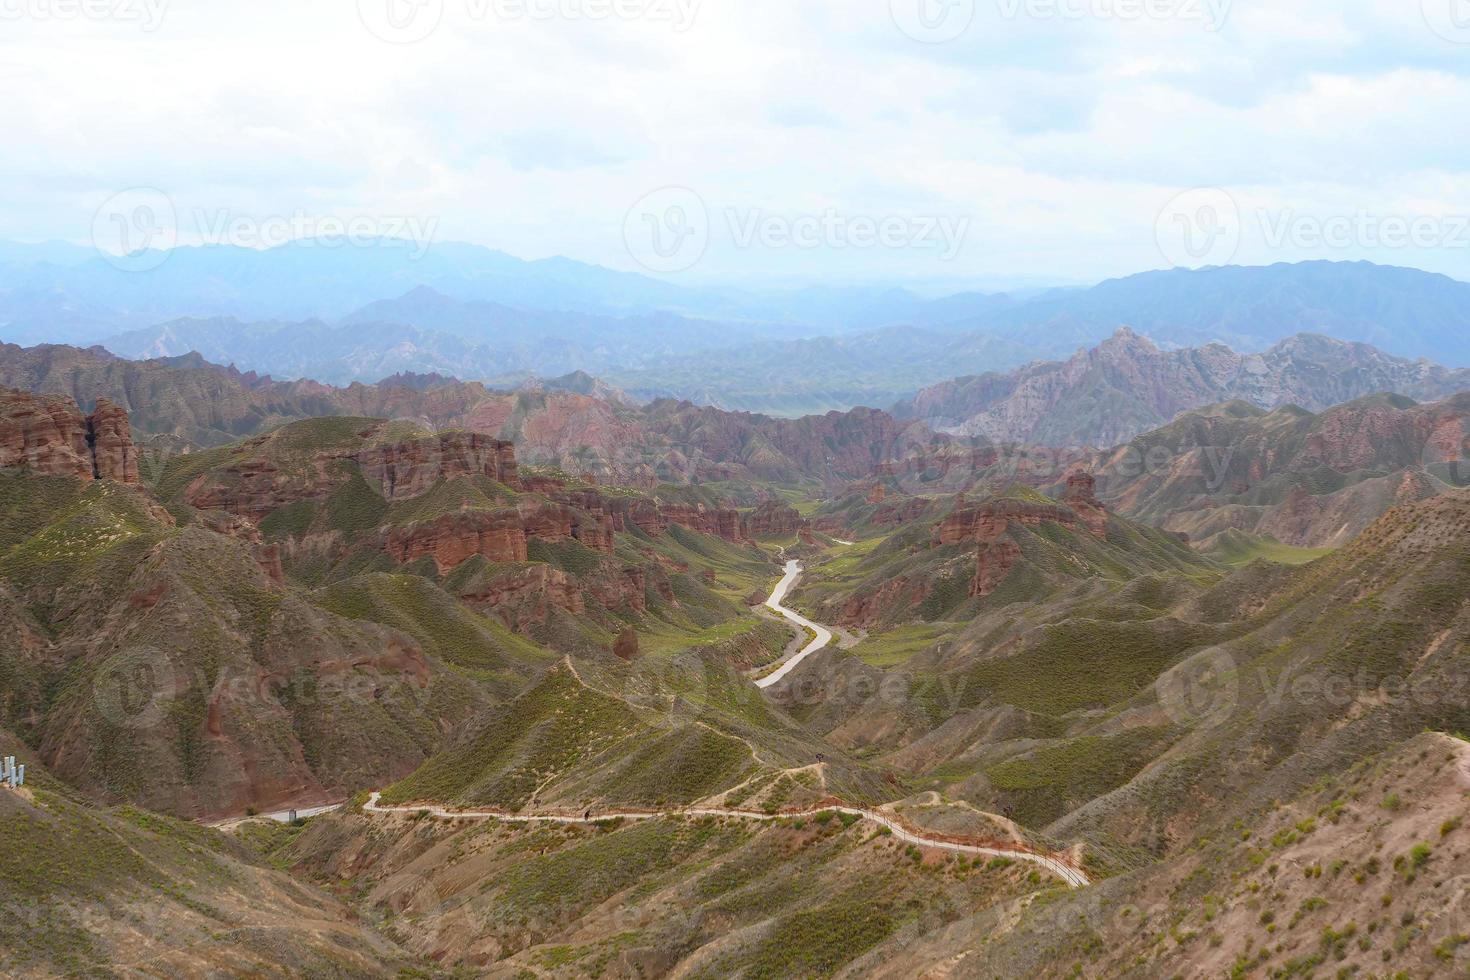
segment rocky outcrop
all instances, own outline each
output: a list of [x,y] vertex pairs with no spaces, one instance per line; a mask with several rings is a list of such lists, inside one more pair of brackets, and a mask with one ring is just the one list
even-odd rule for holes
[[746,540],[747,536],[740,512],[733,508],[707,508],[704,504],[694,505],[664,505],[660,508],[665,522],[736,543]]
[[91,415],[86,418],[87,441],[90,446],[94,473],[97,478],[135,484],[140,481],[138,455],[132,439],[128,413],[105,398],[99,398]]
[[1066,481],[1063,503],[1077,515],[1090,533],[1099,538],[1106,538],[1108,515],[1106,508],[1096,496],[1096,479],[1091,473],[1083,471],[1074,471]]
[[473,511],[448,515],[431,522],[391,530],[385,535],[384,550],[402,565],[427,557],[432,558],[439,572],[443,575],[478,554],[492,562],[524,562],[527,558],[527,536],[520,513],[513,509],[498,511]]
[[1044,523],[1055,523],[1072,530],[1082,530],[1083,526],[1076,514],[1068,508],[1058,505],[1048,505],[1009,499],[1000,499],[958,508],[937,525],[933,534],[933,545],[941,546],[995,538],[1004,532],[1012,522],[1029,527],[1037,527]]
[[103,479],[134,484],[139,482],[138,459],[126,412],[105,399],[99,399],[92,415],[84,415],[71,399],[51,396],[34,396],[23,392],[0,389],[0,467],[24,467],[43,474],[75,477],[82,480]]
[[889,500],[877,508],[869,519],[869,523],[875,526],[889,526],[898,525],[921,519],[929,514],[934,506],[934,501],[921,497],[907,497],[901,499]]
[[430,438],[383,445],[376,444],[389,424],[379,420],[363,420],[361,430],[343,444],[301,449],[288,442],[296,436],[291,427],[270,436],[257,437],[242,444],[234,459],[198,477],[183,492],[183,501],[199,509],[216,509],[238,514],[256,523],[281,507],[304,501],[322,501],[354,477],[355,469],[388,501],[409,499],[422,494],[442,480],[469,477],[485,477],[512,488],[518,486],[518,470],[512,444],[470,433],[452,433]]
[[389,501],[404,500],[420,496],[441,480],[463,477],[485,477],[512,489],[519,488],[518,467],[512,443],[473,433],[447,433],[431,438],[366,449],[353,455],[367,480],[378,487],[383,497]]
[[614,549],[614,531],[605,514],[594,514],[559,503],[538,503],[533,500],[523,500],[518,508],[525,537],[555,543],[574,539],[591,549],[610,555]]
[[970,595],[977,597],[987,597],[995,592],[1022,558],[1020,546],[1008,536],[1003,535],[993,539],[981,541],[978,551],[975,575],[970,588]]
[[44,474],[93,479],[93,466],[86,440],[87,430],[80,412],[70,400],[58,398],[39,398],[20,392],[0,391],[0,467],[24,467]]
[[636,658],[639,652],[639,638],[637,632],[630,628],[623,631],[615,641],[612,652],[617,656],[625,661],[631,661]]
[[523,564],[485,574],[466,586],[459,595],[462,599],[500,619],[509,628],[521,633],[546,623],[556,608],[577,615],[585,611],[585,601],[574,581],[566,573],[545,564]]
[[747,518],[747,532],[750,538],[771,537],[784,537],[796,534],[803,525],[803,520],[800,514],[795,508],[777,500],[769,500],[760,504]]
[[1013,525],[1032,528],[1050,523],[1100,538],[1106,538],[1109,514],[1095,494],[1095,479],[1090,473],[1079,471],[1068,476],[1062,504],[1049,504],[1036,500],[1007,497],[994,498],[975,505],[960,504],[935,526],[930,540],[934,547],[957,545],[972,541],[978,542],[976,570],[970,589],[971,596],[988,596],[995,591],[1021,559],[1021,549],[1009,533]]

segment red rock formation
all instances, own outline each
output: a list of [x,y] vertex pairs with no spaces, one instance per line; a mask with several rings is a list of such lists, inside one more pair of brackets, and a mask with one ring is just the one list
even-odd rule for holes
[[507,627],[521,632],[532,626],[545,624],[554,608],[558,608],[574,614],[585,612],[585,601],[568,574],[544,564],[531,564],[513,567],[498,575],[493,575],[466,588],[460,597],[498,617]]
[[1092,474],[1081,470],[1071,473],[1067,480],[1063,502],[1081,518],[1085,527],[1096,537],[1106,538],[1108,514],[1104,506],[1096,496],[1096,481]]
[[129,418],[126,411],[104,398],[98,398],[93,413],[86,418],[87,440],[91,447],[94,472],[97,478],[132,484],[140,482],[137,452],[132,439]]
[[1002,534],[1012,521],[1024,526],[1035,527],[1045,523],[1056,523],[1073,530],[1082,530],[1077,516],[1070,508],[1009,499],[1000,499],[955,509],[935,528],[932,544],[940,546],[993,538]]
[[389,530],[384,547],[386,551],[400,563],[407,564],[427,556],[433,558],[440,573],[446,573],[477,554],[493,562],[519,562],[527,560],[527,537],[518,512],[514,510],[496,511],[474,511],[448,515],[433,522]]
[[784,537],[797,533],[803,522],[800,514],[795,508],[776,500],[768,500],[759,505],[747,518],[747,534],[749,538],[766,537]]
[[1006,498],[988,500],[978,505],[957,507],[936,526],[931,536],[935,547],[978,541],[976,573],[969,594],[981,597],[991,595],[1020,560],[1022,553],[1018,545],[1009,535],[1012,524],[1033,528],[1045,523],[1054,523],[1075,531],[1083,531],[1105,538],[1109,514],[1095,495],[1095,481],[1091,474],[1077,471],[1067,479],[1063,506]]
[[891,501],[879,507],[870,518],[870,523],[876,526],[889,526],[907,523],[927,516],[933,506],[933,501],[920,497],[913,497],[895,501]]
[[261,546],[255,550],[255,559],[257,564],[269,579],[276,585],[284,585],[285,579],[280,544],[273,543]]
[[86,425],[74,403],[68,399],[32,396],[20,391],[0,391],[0,467],[26,467],[39,473],[92,479],[93,468],[86,440]]
[[649,537],[660,537],[667,531],[668,523],[661,510],[653,501],[639,499],[631,502],[626,512],[625,520],[628,525],[635,526]]
[[70,398],[37,395],[0,389],[0,467],[24,467],[44,474],[76,477],[83,480],[106,479],[135,484],[139,482],[137,452],[133,443],[126,411],[104,399],[99,399],[94,414],[85,417]]
[[598,506],[593,514],[561,503],[537,503],[526,499],[519,507],[523,528],[527,538],[556,543],[570,539],[576,540],[591,549],[610,555],[614,549],[614,532],[611,522]]
[[626,661],[631,661],[636,658],[639,652],[639,638],[637,632],[630,628],[622,632],[613,646],[613,654]]
[[1007,535],[980,542],[977,558],[976,573],[970,589],[970,595],[978,597],[985,597],[993,594],[1020,560],[1022,553],[1018,544]]
[[739,511],[732,508],[707,508],[704,504],[694,505],[664,505],[659,508],[665,523],[680,526],[697,532],[719,537],[728,541],[738,543],[745,540],[744,528]]
[[880,483],[872,486],[869,490],[866,498],[868,503],[874,505],[883,503],[886,497],[886,487]]
[[[243,516],[257,523],[279,507],[306,500],[323,501],[351,477],[351,469],[342,463],[357,463],[370,484],[375,484],[387,499],[405,499],[423,493],[441,479],[483,475],[513,488],[520,485],[512,444],[471,433],[451,433],[433,438],[362,449],[326,447],[314,453],[307,465],[283,465],[269,452],[272,436],[257,437],[241,446],[242,461],[225,465],[200,476],[184,492],[184,501],[199,509],[220,509]],[[386,423],[373,422],[357,435],[369,441],[382,431]]]
[[621,569],[587,576],[581,579],[579,584],[587,596],[607,609],[617,609],[624,606],[639,616],[647,612],[646,587],[648,579],[648,567],[629,566]]
[[366,479],[379,487],[384,498],[392,501],[409,499],[422,495],[441,479],[484,476],[513,489],[519,488],[518,468],[512,444],[476,433],[445,433],[432,438],[367,449],[354,454]]

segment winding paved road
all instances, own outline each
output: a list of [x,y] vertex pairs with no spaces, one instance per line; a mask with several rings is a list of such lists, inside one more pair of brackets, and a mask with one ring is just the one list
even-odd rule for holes
[[[718,807],[694,807],[649,811],[611,811],[578,815],[565,813],[511,814],[493,810],[454,810],[438,805],[385,806],[379,803],[381,793],[373,792],[363,807],[364,812],[378,815],[426,813],[438,819],[490,820],[516,824],[545,823],[586,825],[608,820],[717,817],[762,821],[810,817],[823,813],[847,814],[887,828],[899,842],[937,850],[1032,863],[1061,879],[1073,889],[1092,884],[1088,876],[1070,862],[1053,855],[1042,854],[1019,847],[991,846],[965,843],[940,836],[927,836],[923,831],[900,823],[895,817],[881,811],[831,803],[796,812],[775,814]],[[810,643],[779,666],[775,672],[755,682],[762,690],[778,683],[810,655],[828,646],[834,637],[832,631],[785,607],[782,603],[803,572],[800,561],[787,561],[785,573],[765,605],[796,625],[811,629],[816,635]]]
[[380,792],[373,792],[363,807],[364,812],[381,815],[426,813],[437,819],[469,819],[521,824],[544,823],[585,825],[610,820],[643,820],[669,818],[723,817],[767,822],[783,819],[811,817],[824,812],[852,815],[888,828],[896,840],[917,846],[952,852],[1012,860],[1034,864],[1058,877],[1071,887],[1080,888],[1091,884],[1090,878],[1082,871],[1068,862],[1053,856],[1017,848],[995,847],[967,844],[936,837],[929,837],[900,823],[891,816],[878,811],[837,804],[819,806],[799,812],[773,814],[715,807],[694,807],[653,811],[611,811],[579,816],[568,814],[509,814],[491,810],[454,810],[434,805],[383,806],[379,803]]
[[784,606],[783,601],[802,573],[803,569],[800,561],[787,561],[785,575],[777,585],[765,605],[796,625],[813,630],[816,635],[810,643],[783,663],[777,670],[755,682],[758,688],[765,689],[773,686],[783,680],[791,671],[812,654],[826,647],[833,640],[833,634],[829,629],[811,621]]

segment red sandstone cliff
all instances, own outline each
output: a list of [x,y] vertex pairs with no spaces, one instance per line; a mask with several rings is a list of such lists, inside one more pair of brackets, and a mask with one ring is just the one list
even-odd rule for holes
[[133,443],[127,413],[105,399],[99,399],[92,415],[84,415],[70,398],[34,395],[0,388],[0,467],[25,467],[44,474],[70,476],[85,480],[104,479],[127,483],[139,483],[137,451]]
[[1095,480],[1091,474],[1079,471],[1069,475],[1062,503],[1049,504],[1027,499],[1001,498],[989,500],[977,505],[959,505],[934,528],[931,545],[937,547],[974,541],[978,543],[976,573],[969,592],[973,596],[987,596],[995,591],[1022,557],[1020,547],[1008,536],[1012,524],[1033,528],[1045,523],[1055,523],[1076,532],[1085,532],[1100,538],[1106,537],[1109,514],[1095,494]]

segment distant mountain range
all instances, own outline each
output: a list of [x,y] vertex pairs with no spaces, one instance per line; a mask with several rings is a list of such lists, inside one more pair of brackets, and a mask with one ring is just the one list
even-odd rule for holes
[[1046,446],[1114,446],[1166,423],[1184,411],[1238,399],[1268,410],[1290,405],[1315,411],[1380,392],[1391,392],[1418,400],[1436,400],[1470,388],[1470,371],[1392,357],[1369,345],[1305,333],[1282,341],[1261,354],[1240,354],[1221,344],[1166,351],[1125,327],[1095,349],[1082,351],[1065,361],[1039,362],[1015,371],[955,379],[932,386],[894,408],[896,417],[921,420],[938,431],[996,441]]
[[24,344],[43,342],[98,343],[126,357],[172,357],[194,352],[245,370],[345,384],[404,372],[444,374],[502,385],[585,370],[641,399],[676,398],[728,409],[788,416],[898,403],[947,378],[1007,371],[1037,360],[1064,360],[1127,326],[1166,351],[1221,343],[1240,353],[1258,353],[1302,332],[1368,344],[1398,358],[1428,358],[1451,367],[1470,367],[1470,284],[1412,269],[1330,262],[1149,272],[1082,289],[1056,289],[1023,296],[968,292],[937,298],[892,288],[817,287],[781,292],[687,287],[558,258],[529,262],[476,246],[442,243],[416,259],[406,247],[334,248],[303,242],[266,251],[223,247],[179,248],[152,272],[126,272],[72,245],[0,246],[0,338]]

